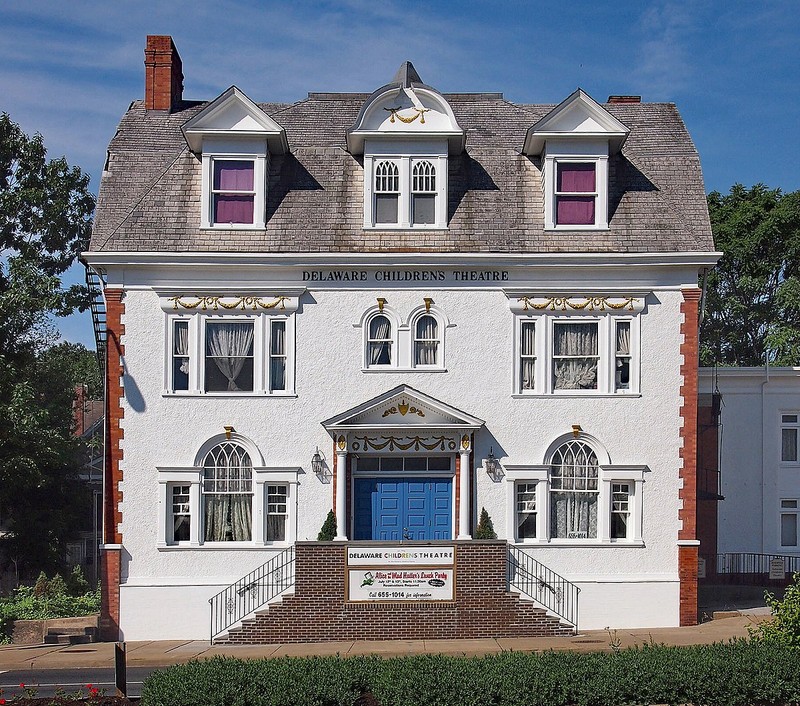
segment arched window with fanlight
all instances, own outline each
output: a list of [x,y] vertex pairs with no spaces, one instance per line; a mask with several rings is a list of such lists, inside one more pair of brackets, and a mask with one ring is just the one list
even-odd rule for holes
[[400,191],[400,181],[398,164],[391,161],[385,160],[378,163],[375,168],[375,181],[374,185],[375,203],[375,224],[398,224],[398,210]]
[[417,319],[414,325],[413,358],[414,366],[435,366],[440,364],[440,326],[436,318],[430,314],[424,314]]
[[597,454],[589,445],[579,439],[572,439],[558,446],[552,456],[550,468],[550,538],[567,539],[597,539],[599,494],[599,464]]
[[380,314],[374,316],[369,320],[368,329],[367,354],[367,366],[388,366],[392,364],[392,352],[393,337],[392,324],[390,320],[386,315]]
[[202,486],[204,523],[204,541],[209,542],[243,542],[252,540],[253,469],[249,453],[240,445],[231,441],[224,441],[209,450],[203,462],[203,482]]

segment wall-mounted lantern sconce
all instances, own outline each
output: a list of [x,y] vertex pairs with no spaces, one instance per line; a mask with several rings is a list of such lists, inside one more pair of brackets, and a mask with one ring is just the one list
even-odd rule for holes
[[490,452],[484,460],[484,465],[487,473],[494,482],[499,482],[503,476],[503,471],[499,461],[493,454],[493,447],[490,447]]
[[323,480],[325,475],[325,464],[321,454],[318,447],[317,447],[312,457],[311,462],[311,467],[314,474],[321,480]]

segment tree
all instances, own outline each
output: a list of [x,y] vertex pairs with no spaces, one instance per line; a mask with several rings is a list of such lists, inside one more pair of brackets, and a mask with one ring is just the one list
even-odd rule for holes
[[332,509],[330,510],[326,518],[318,535],[317,541],[332,541],[335,539],[337,530],[336,518]]
[[484,539],[497,539],[497,535],[494,529],[492,521],[485,507],[482,507],[478,524],[475,531],[474,538],[479,540]]
[[761,366],[768,361],[775,365],[800,365],[800,191],[784,194],[778,189],[769,189],[760,183],[748,189],[737,183],[726,196],[714,191],[707,198],[716,247],[724,253],[717,265],[708,275],[705,314],[701,329],[701,364],[708,365]]
[[77,349],[52,346],[58,338],[50,316],[66,315],[87,303],[86,289],[78,285],[62,288],[61,276],[75,260],[90,233],[94,199],[88,191],[89,178],[62,158],[47,161],[42,136],[29,137],[5,114],[0,114],[0,345],[0,511],[7,531],[1,542],[3,550],[20,575],[35,576],[39,570],[59,568],[70,526],[74,526],[72,506],[77,482],[78,442],[72,435],[71,401],[81,353]]

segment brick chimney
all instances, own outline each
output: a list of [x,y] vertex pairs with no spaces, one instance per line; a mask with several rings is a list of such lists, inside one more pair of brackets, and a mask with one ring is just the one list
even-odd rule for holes
[[641,103],[641,96],[633,95],[610,95],[608,99],[607,103],[612,104],[637,104]]
[[147,110],[166,110],[172,112],[182,101],[183,82],[182,62],[170,35],[148,35],[145,51],[145,106]]

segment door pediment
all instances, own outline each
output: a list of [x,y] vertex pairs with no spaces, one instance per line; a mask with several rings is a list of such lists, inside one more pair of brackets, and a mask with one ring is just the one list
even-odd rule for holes
[[483,421],[456,408],[406,385],[401,385],[329,419],[321,423],[330,432],[365,430],[375,431],[426,427],[440,429],[474,430],[483,426]]

